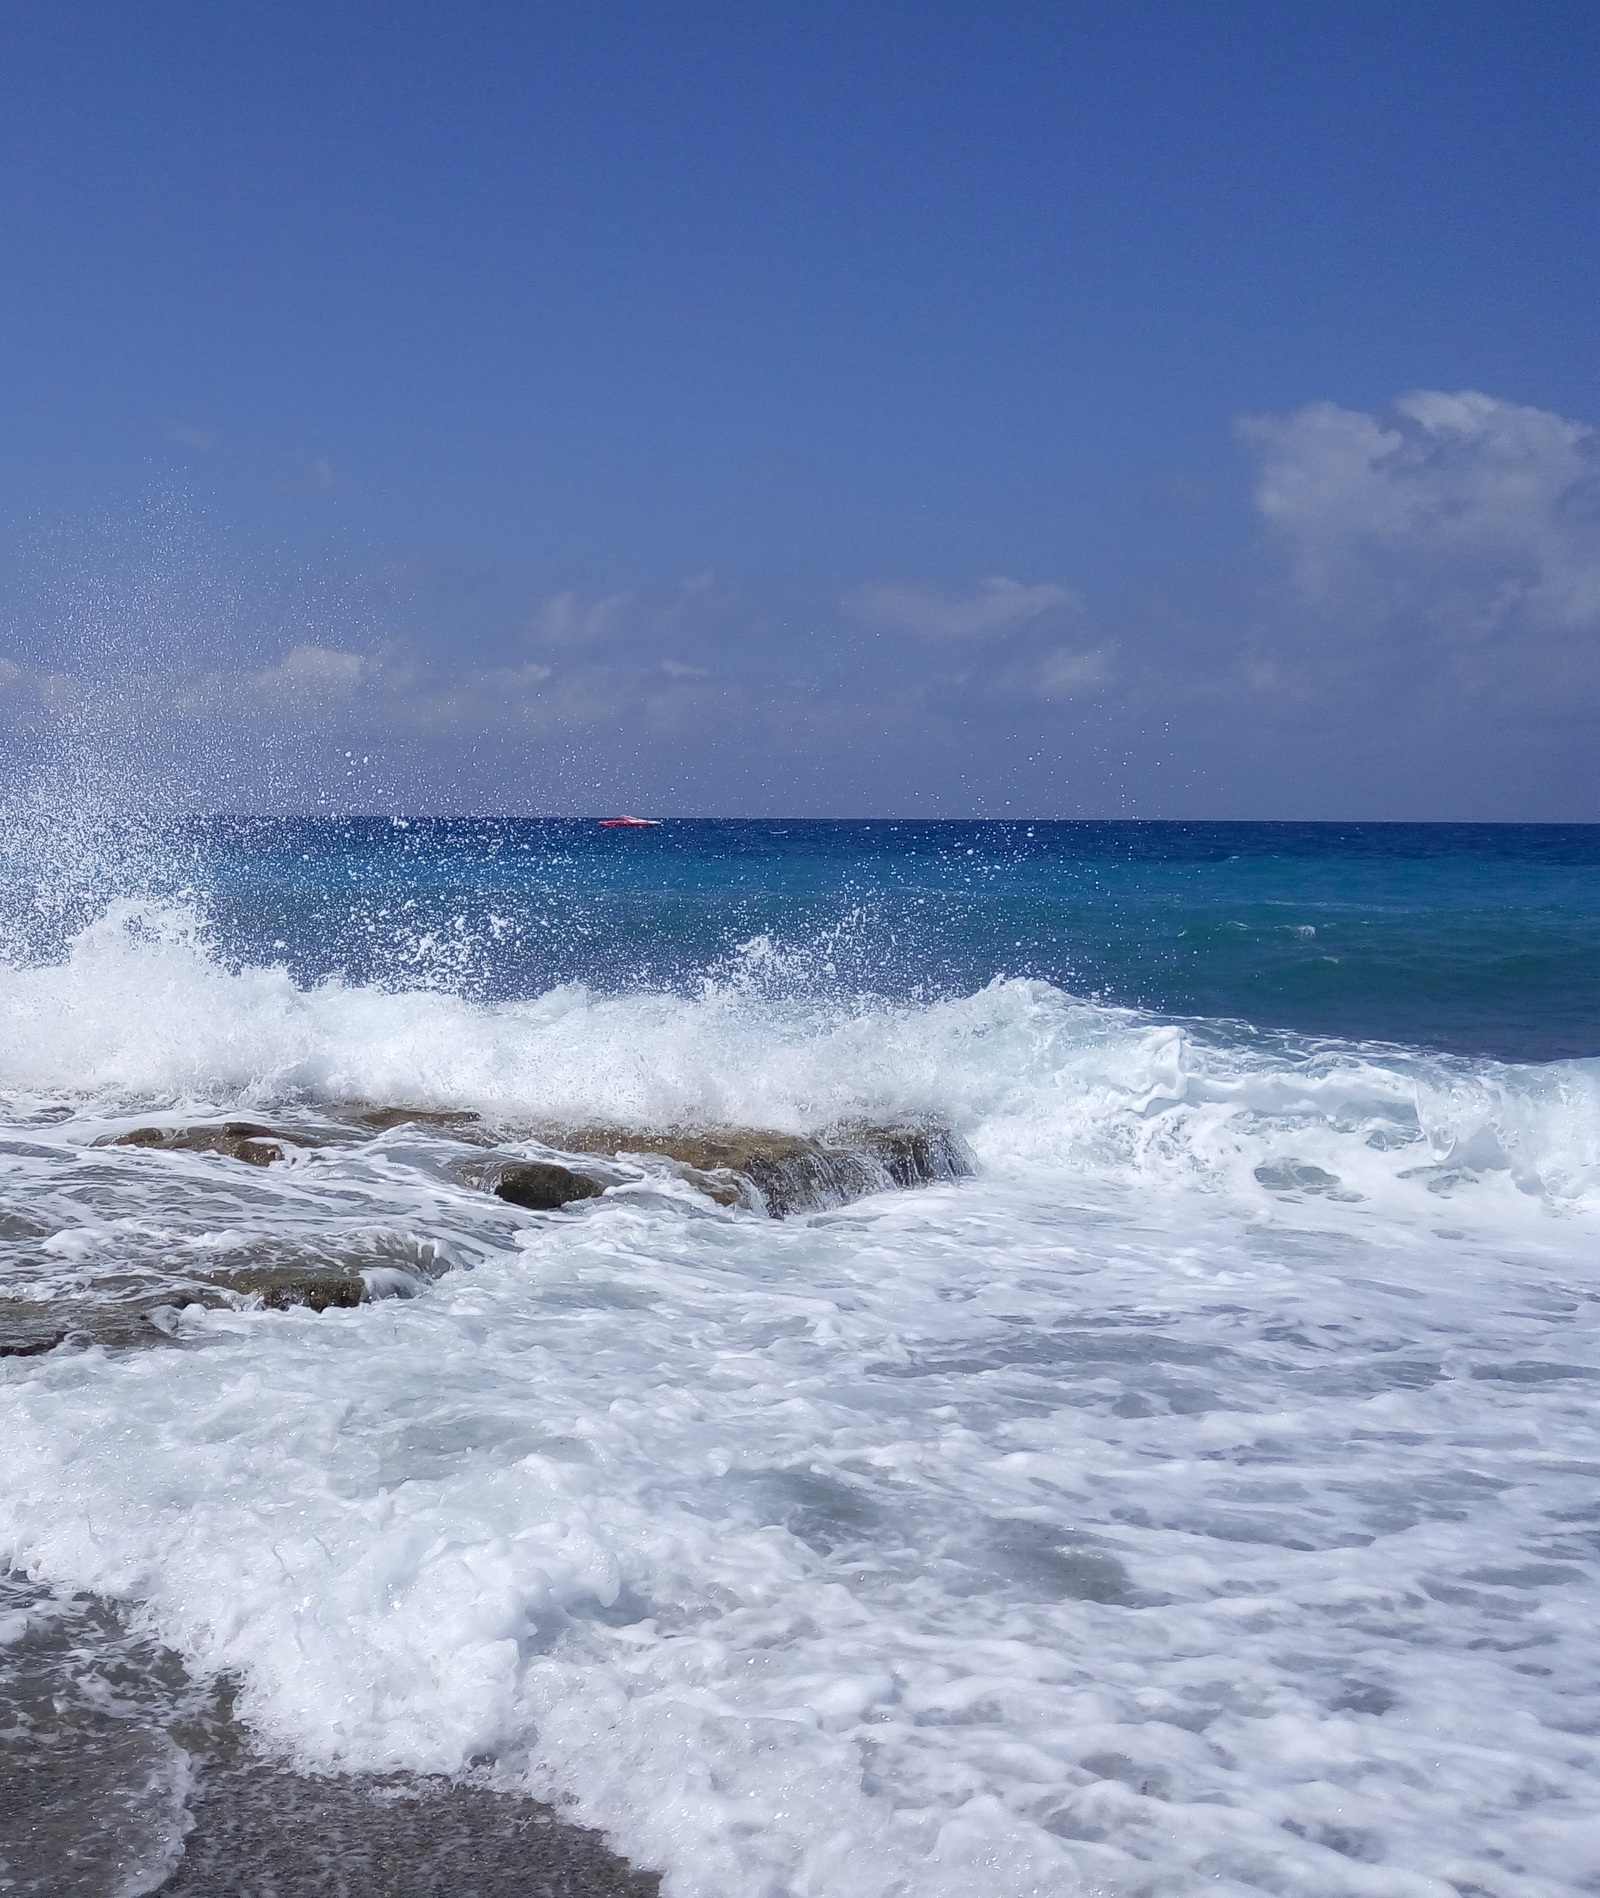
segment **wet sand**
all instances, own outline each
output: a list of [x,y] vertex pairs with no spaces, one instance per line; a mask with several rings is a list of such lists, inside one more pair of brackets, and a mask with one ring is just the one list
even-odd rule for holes
[[657,1898],[659,1877],[633,1870],[606,1848],[599,1835],[572,1825],[538,1803],[470,1785],[447,1782],[378,1782],[357,1778],[313,1779],[255,1762],[205,1777],[188,1807],[194,1820],[179,1868],[157,1890],[160,1898],[413,1898]]
[[173,1653],[139,1634],[112,1604],[84,1596],[62,1598],[21,1578],[0,1576],[0,1893],[5,1898],[365,1898],[657,1898],[659,1877],[627,1866],[594,1834],[547,1806],[479,1780],[405,1776],[307,1775],[261,1755],[235,1714],[230,1684],[194,1681]]

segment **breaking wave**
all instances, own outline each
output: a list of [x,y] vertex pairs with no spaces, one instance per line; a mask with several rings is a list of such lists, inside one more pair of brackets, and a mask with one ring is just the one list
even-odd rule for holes
[[[1173,1021],[1076,998],[1040,981],[996,980],[975,994],[916,1007],[830,994],[820,1001],[739,970],[705,982],[699,994],[605,993],[571,983],[525,1000],[487,1004],[437,989],[296,983],[283,967],[228,966],[214,954],[194,910],[128,899],[112,904],[52,965],[0,968],[0,1085],[16,1108],[64,1101],[107,1115],[145,1110],[226,1111],[364,1100],[476,1111],[555,1124],[748,1125],[807,1132],[860,1115],[935,1113],[949,1119],[991,1166],[1065,1168],[1131,1183],[1154,1180],[1342,1199],[1497,1183],[1554,1207],[1591,1204],[1600,1186],[1600,1060],[1522,1066],[1254,1031],[1245,1024]],[[767,943],[753,960],[759,977],[775,955]]]
[[[1593,1553],[1575,1526],[1593,1519],[1594,1215],[1600,1207],[1600,1062],[1510,1065],[1116,1009],[1031,979],[917,1004],[839,993],[767,940],[681,994],[561,985],[520,1000],[478,1000],[440,986],[296,980],[286,967],[228,959],[181,902],[114,901],[58,955],[0,967],[5,1242],[34,1276],[9,1280],[6,1298],[60,1296],[193,1262],[332,1260],[394,1296],[323,1312],[196,1304],[165,1311],[143,1349],[64,1347],[0,1363],[0,1549],[38,1584],[120,1600],[137,1642],[170,1644],[200,1679],[237,1682],[239,1715],[269,1753],[303,1771],[436,1772],[555,1800],[689,1898],[1036,1898],[1047,1891],[1412,1892],[1574,1890],[1593,1875]],[[557,1212],[525,1212],[464,1183],[447,1128],[398,1125],[259,1169],[218,1154],[94,1146],[133,1118],[248,1113],[313,1132],[353,1102],[476,1111],[504,1142],[532,1125],[745,1126],[806,1133],[864,1117],[938,1116],[971,1147],[978,1174],[780,1222],[636,1178]],[[189,1767],[157,1729],[128,1754],[122,1811],[145,1810],[152,1862],[170,1863]]]

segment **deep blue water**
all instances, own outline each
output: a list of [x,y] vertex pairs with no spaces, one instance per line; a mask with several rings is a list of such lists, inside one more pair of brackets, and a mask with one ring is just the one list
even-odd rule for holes
[[286,963],[299,979],[430,983],[502,999],[577,980],[603,988],[693,988],[709,976],[904,998],[968,992],[997,976],[1034,976],[1102,1001],[1309,1033],[1386,1040],[1472,1055],[1535,1061],[1600,1054],[1600,826],[748,821],[673,820],[652,831],[607,831],[591,821],[215,820],[189,835],[184,878],[198,884],[223,954]]

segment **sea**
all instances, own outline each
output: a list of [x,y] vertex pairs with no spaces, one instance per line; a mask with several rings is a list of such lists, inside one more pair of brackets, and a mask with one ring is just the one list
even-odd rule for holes
[[[673,821],[638,831],[565,820],[163,817],[148,810],[91,824],[12,819],[0,860],[0,1892],[20,1895],[663,1892],[669,1898],[1256,1898],[1547,1898],[1600,1887],[1600,827],[1181,823]],[[794,1136],[839,1145],[903,1127],[936,1129],[960,1164],[785,1211],[662,1156],[660,1136]],[[484,1167],[589,1154],[599,1191],[544,1211],[496,1195]],[[216,1133],[233,1123],[280,1156],[255,1165]],[[301,1281],[346,1288],[324,1308],[272,1293]]]

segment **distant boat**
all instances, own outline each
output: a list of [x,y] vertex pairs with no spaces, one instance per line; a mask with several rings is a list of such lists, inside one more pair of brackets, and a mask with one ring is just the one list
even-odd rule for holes
[[611,819],[601,820],[601,827],[619,827],[638,828],[655,827],[662,821],[644,818],[628,814],[623,814]]

